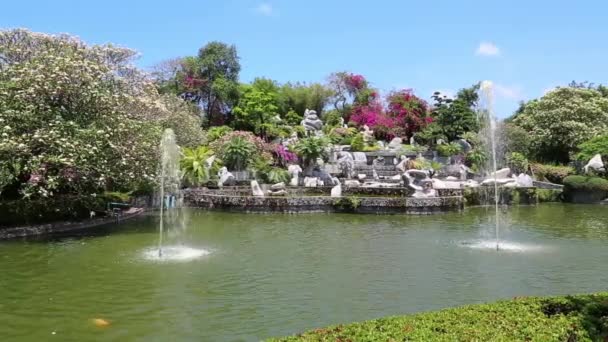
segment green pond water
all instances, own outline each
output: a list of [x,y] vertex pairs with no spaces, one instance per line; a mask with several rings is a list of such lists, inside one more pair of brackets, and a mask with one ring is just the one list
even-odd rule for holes
[[[553,295],[607,290],[608,284],[608,206],[542,205],[535,207],[512,207],[501,214],[504,250],[493,250],[493,213],[485,208],[472,208],[463,212],[424,216],[376,216],[323,214],[277,215],[218,213],[190,210],[188,228],[179,240],[195,250],[185,250],[184,260],[160,261],[155,258],[158,218],[153,215],[76,235],[33,240],[0,242],[0,340],[5,341],[75,341],[98,340],[128,341],[257,341],[269,337],[287,335],[317,327],[527,295]],[[91,322],[95,317],[111,321],[109,326],[99,327]],[[201,249],[210,253],[191,259],[192,253]],[[178,244],[170,233],[168,240]]]

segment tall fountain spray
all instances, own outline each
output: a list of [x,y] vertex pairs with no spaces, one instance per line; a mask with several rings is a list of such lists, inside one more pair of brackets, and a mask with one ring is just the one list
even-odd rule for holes
[[499,197],[497,179],[497,146],[496,139],[497,123],[493,108],[493,86],[491,81],[483,81],[480,85],[478,111],[477,110],[478,119],[482,126],[480,131],[481,139],[487,147],[486,149],[491,156],[491,164],[486,169],[486,171],[491,171],[493,176],[494,192],[495,218],[495,228],[496,250],[499,250],[500,245],[499,232],[500,227],[499,218]]
[[179,191],[181,178],[179,165],[180,155],[180,149],[176,142],[175,134],[172,129],[166,129],[163,134],[160,144],[160,168],[159,172],[160,182],[159,196],[160,208],[159,240],[158,253],[159,258],[162,257],[162,253],[165,209],[170,210],[176,206],[177,195]]

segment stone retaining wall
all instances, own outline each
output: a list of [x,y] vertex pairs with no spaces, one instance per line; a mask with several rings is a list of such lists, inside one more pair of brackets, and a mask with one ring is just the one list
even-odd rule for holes
[[213,190],[199,189],[191,189],[184,192],[184,200],[187,205],[200,208],[247,212],[275,212],[288,213],[311,212],[341,212],[387,214],[393,214],[402,213],[406,214],[413,213],[421,214],[457,210],[463,209],[464,202],[461,196],[425,198],[399,197],[366,197],[344,196],[340,198],[334,198],[327,196],[313,196],[261,197],[226,195]]

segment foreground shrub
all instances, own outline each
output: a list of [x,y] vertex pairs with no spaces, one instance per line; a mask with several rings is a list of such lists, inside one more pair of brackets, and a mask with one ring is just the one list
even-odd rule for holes
[[548,181],[557,184],[562,184],[565,177],[575,174],[575,169],[569,166],[565,166],[542,164],[535,163],[530,165],[531,169],[537,180],[544,181]]
[[594,177],[574,175],[564,178],[564,190],[563,194],[566,201],[578,203],[595,203],[600,201],[608,196],[608,180],[598,177]]
[[507,157],[507,164],[510,169],[515,173],[524,173],[528,170],[528,166],[529,166],[527,158],[522,154],[518,152],[511,152]]
[[473,305],[414,315],[390,317],[363,322],[318,329],[294,336],[270,341],[544,341],[603,341],[608,335],[608,292],[599,294],[546,298],[530,297],[498,302],[490,304]]
[[106,203],[110,201],[119,202],[130,199],[125,194],[115,193],[108,193],[107,197],[103,196],[58,196],[50,198],[29,200],[23,199],[0,202],[0,228],[23,225],[29,225],[47,223],[58,221],[64,221],[77,220],[88,218],[90,211],[104,211]]

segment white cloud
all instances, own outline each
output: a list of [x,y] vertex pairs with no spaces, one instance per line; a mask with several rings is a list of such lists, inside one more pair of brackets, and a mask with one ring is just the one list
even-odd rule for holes
[[500,50],[494,43],[488,42],[481,42],[478,47],[475,53],[480,56],[499,56],[500,54]]
[[271,4],[267,3],[261,3],[255,8],[255,12],[261,15],[267,16],[271,16],[274,14],[274,10]]
[[497,97],[499,97],[511,100],[522,100],[524,97],[520,86],[511,86],[494,83],[494,90]]

